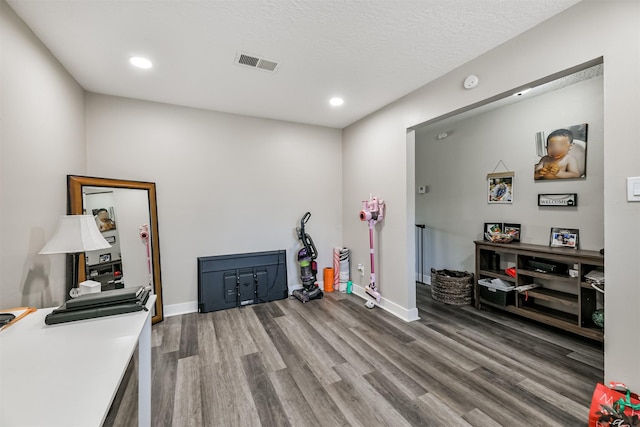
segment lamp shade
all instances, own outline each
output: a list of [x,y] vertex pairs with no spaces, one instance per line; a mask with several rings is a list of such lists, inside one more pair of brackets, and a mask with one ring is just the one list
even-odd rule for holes
[[94,217],[90,215],[66,215],[61,217],[56,231],[53,236],[39,253],[44,254],[75,253],[110,248],[111,246],[104,238],[99,230]]

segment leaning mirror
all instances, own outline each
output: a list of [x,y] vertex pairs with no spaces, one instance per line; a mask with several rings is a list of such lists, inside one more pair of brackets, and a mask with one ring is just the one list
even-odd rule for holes
[[163,320],[162,292],[157,211],[155,183],[68,175],[68,205],[70,214],[78,214],[93,215],[104,238],[112,245],[110,249],[82,253],[78,263],[77,276],[80,282],[90,279],[101,283],[102,290],[150,285],[157,298],[152,319],[153,324]]

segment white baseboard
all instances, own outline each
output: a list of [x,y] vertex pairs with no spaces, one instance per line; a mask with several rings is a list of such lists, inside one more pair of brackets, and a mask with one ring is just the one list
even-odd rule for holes
[[420,275],[418,274],[416,274],[416,281],[429,285],[431,284],[431,275],[422,275],[422,280],[420,280]]
[[198,304],[196,300],[191,302],[181,303],[177,304],[165,305],[163,309],[164,317],[170,317],[185,314],[191,313],[198,312]]
[[[376,303],[377,306],[399,318],[407,322],[415,321],[419,319],[417,308],[409,310],[383,297],[382,296],[380,304]],[[197,312],[198,312],[198,305],[197,301],[167,305],[164,306],[164,317],[169,317]],[[365,292],[363,287],[353,284],[353,293],[358,296],[366,300],[372,300]],[[430,277],[428,277],[429,281],[430,283]]]
[[[383,297],[382,296],[380,304],[376,302],[376,306],[379,307],[406,322],[414,321],[419,319],[417,307],[409,310]],[[366,300],[374,300],[366,294],[364,288],[353,283],[353,293],[358,296]]]

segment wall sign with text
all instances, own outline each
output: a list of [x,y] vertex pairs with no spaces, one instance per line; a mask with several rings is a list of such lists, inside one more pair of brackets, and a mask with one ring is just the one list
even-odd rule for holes
[[570,207],[574,207],[577,206],[577,193],[566,193],[564,194],[538,194],[538,206]]

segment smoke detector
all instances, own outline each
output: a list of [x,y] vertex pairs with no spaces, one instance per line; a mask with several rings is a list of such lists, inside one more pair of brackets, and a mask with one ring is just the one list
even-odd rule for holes
[[478,85],[479,81],[479,79],[477,75],[471,74],[464,80],[463,85],[465,89],[469,90],[474,88]]
[[240,52],[236,55],[235,64],[240,66],[247,67],[269,72],[276,72],[279,65],[278,61],[262,58],[258,56]]

